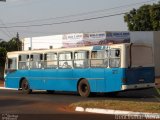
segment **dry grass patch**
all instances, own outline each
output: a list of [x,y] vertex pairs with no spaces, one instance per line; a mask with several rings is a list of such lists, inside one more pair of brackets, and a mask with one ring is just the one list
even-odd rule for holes
[[69,107],[74,108],[78,106],[86,108],[102,108],[107,109],[122,110],[132,111],[139,112],[145,112],[160,113],[160,103],[158,102],[141,102],[127,101],[111,100],[94,100],[96,101],[92,101],[80,102],[71,104]]

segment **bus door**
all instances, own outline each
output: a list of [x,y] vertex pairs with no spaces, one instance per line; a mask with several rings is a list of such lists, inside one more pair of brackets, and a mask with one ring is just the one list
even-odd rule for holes
[[59,82],[54,83],[58,85],[54,86],[57,87],[54,89],[58,90],[61,90],[72,91],[72,87],[74,86],[73,83],[74,79],[73,81],[73,71],[72,67],[73,69],[72,62],[73,61],[59,61],[59,68],[57,73],[57,77],[58,81],[61,81]]
[[14,88],[18,88],[19,86],[19,84],[17,83],[19,83],[17,78],[19,77],[19,74],[17,74],[17,57],[10,57],[12,58],[8,58],[7,61],[6,65],[5,68],[6,66],[5,71],[5,87]]
[[54,89],[59,90],[64,90],[69,91],[73,90],[73,85],[74,87],[73,82],[74,84],[73,75],[73,56],[72,54],[74,53],[70,52],[64,51],[66,52],[63,52],[59,53],[58,60],[58,65],[59,69],[58,70],[57,77],[58,81],[59,81],[61,82],[56,82],[54,83],[58,85],[55,85],[56,88]]
[[100,92],[104,92],[105,90],[105,84],[104,73],[104,69],[106,68],[105,64],[106,60],[105,60],[107,53],[107,51],[106,51],[102,49],[103,50],[97,50],[91,51],[91,57],[90,64],[91,70],[90,68],[91,78],[89,78],[93,80],[91,80],[92,82],[92,91],[94,92],[98,91]]
[[118,48],[111,48],[110,50],[109,48],[108,57],[108,68],[105,69],[106,86],[106,92],[110,92],[119,91],[121,88],[121,77],[122,73],[121,64],[121,50]]

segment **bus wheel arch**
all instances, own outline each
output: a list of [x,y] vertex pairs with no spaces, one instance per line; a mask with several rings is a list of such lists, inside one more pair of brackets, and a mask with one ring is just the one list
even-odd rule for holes
[[25,77],[22,77],[19,82],[19,89],[21,89],[21,87],[22,81],[26,79]]
[[20,87],[22,91],[22,93],[27,94],[29,94],[33,91],[30,89],[30,85],[27,79],[25,78],[23,78],[21,79],[19,85],[20,83]]
[[80,96],[85,97],[89,97],[91,93],[90,86],[90,85],[87,79],[83,78],[79,79],[79,80],[77,84],[77,90]]

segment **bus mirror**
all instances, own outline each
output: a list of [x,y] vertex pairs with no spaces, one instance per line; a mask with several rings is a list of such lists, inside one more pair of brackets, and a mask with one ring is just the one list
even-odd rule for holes
[[115,55],[117,57],[121,56],[120,55],[120,50],[116,50]]

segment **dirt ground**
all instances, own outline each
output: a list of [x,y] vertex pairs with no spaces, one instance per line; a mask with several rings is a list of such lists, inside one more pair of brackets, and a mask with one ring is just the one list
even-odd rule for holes
[[0,80],[0,87],[3,87],[4,85],[4,81]]
[[160,83],[160,77],[157,77],[156,79],[156,83]]

